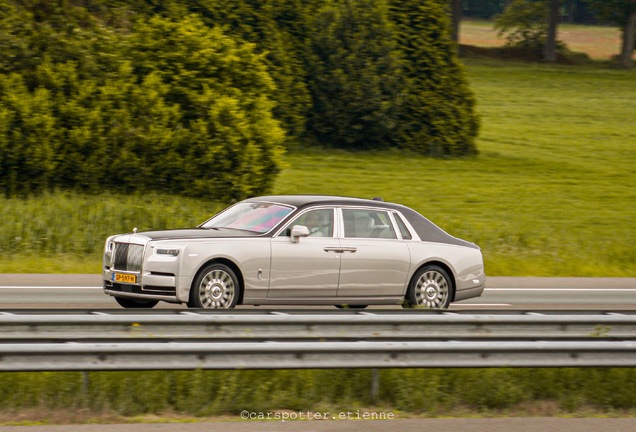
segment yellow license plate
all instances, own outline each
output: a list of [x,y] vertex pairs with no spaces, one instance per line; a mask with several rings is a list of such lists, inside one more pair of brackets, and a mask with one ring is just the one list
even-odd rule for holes
[[136,275],[115,273],[112,278],[114,282],[131,283],[137,283],[137,277]]

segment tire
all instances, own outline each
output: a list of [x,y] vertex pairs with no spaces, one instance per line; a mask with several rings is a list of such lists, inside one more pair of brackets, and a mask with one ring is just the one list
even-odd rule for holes
[[234,308],[237,304],[240,293],[240,286],[237,278],[233,270],[224,264],[217,263],[206,266],[197,276],[191,288],[188,308],[221,309],[227,309]]
[[131,309],[152,308],[158,304],[158,300],[144,300],[128,298],[120,297],[115,297],[115,299],[119,305],[127,309]]
[[414,307],[430,309],[448,309],[453,295],[453,284],[447,272],[439,266],[433,265],[427,265],[418,270],[414,276],[410,284],[405,301],[405,307]]

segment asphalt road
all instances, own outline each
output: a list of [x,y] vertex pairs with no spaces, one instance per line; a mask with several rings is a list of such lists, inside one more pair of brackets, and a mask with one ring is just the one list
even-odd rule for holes
[[[515,309],[532,310],[536,309],[605,310],[636,310],[636,278],[524,278],[494,277],[488,279],[485,293],[479,298],[452,304],[450,309]],[[38,274],[0,274],[0,309],[33,308],[116,309],[120,308],[113,299],[102,292],[100,275],[71,274],[60,275]],[[160,303],[157,308],[185,308],[185,306]],[[375,308],[400,308],[398,307],[376,306]],[[241,308],[253,308],[253,306],[241,306]]]
[[0,426],[0,432],[178,432],[250,432],[254,431],[265,432],[355,432],[362,430],[369,432],[399,431],[406,432],[434,431],[455,432],[535,432],[539,431],[552,432],[631,432],[636,430],[636,418],[551,418],[539,417],[537,418],[479,418],[370,420],[325,420],[281,421],[228,421],[193,423],[153,424],[134,424],[35,426]]

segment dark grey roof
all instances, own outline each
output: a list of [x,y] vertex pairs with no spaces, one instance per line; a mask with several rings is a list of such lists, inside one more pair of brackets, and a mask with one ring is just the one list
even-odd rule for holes
[[413,227],[416,231],[422,240],[427,241],[445,243],[459,245],[474,248],[479,248],[474,244],[469,242],[455,237],[447,233],[425,217],[416,211],[408,207],[398,204],[383,201],[350,197],[333,196],[325,195],[273,195],[250,198],[245,201],[252,202],[268,202],[291,205],[300,209],[307,206],[314,205],[352,205],[387,208],[400,211]]
[[396,208],[396,204],[370,199],[325,195],[274,195],[270,196],[263,196],[251,198],[246,200],[252,202],[264,201],[290,205],[300,208],[309,205],[360,205],[376,207],[383,207]]

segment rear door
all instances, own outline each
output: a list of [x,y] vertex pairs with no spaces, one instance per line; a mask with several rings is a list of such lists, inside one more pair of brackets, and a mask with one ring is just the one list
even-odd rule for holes
[[337,297],[376,297],[399,296],[403,294],[407,280],[410,263],[410,254],[408,246],[399,238],[389,211],[378,209],[352,208],[342,208],[343,234],[340,240],[342,252],[340,278]]

